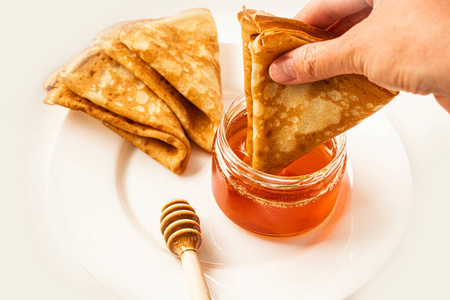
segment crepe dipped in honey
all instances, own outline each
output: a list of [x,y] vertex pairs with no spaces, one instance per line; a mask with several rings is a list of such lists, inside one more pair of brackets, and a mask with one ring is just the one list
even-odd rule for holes
[[172,86],[190,102],[207,116],[214,125],[214,132],[220,122],[223,113],[222,92],[221,87],[219,57],[219,47],[217,37],[217,31],[214,20],[209,10],[205,9],[191,9],[180,13],[172,17],[155,20],[144,20],[134,23],[124,24],[118,39],[169,82]]
[[160,99],[137,78],[120,64],[113,60],[97,47],[91,47],[80,53],[77,57],[61,70],[57,70],[45,83],[48,93],[44,102],[51,104],[56,104],[76,110],[81,110],[102,121],[108,127],[168,168],[176,174],[181,174],[186,168],[190,155],[190,145],[178,120],[164,102]]
[[[160,98],[161,98],[177,117],[189,138],[207,151],[211,152],[214,137],[218,122],[216,119],[212,119],[199,108],[192,103],[181,94],[163,77],[157,72],[146,62],[132,51],[118,39],[124,27],[128,27],[129,30],[134,27],[137,31],[143,24],[152,22],[152,20],[136,20],[117,24],[103,31],[96,36],[95,43],[109,56],[118,62],[126,68],[138,78],[151,90]],[[163,53],[155,53],[152,55],[166,55]]]
[[321,31],[314,27],[295,19],[280,18],[262,11],[244,8],[243,11],[238,13],[238,19],[240,23],[243,46],[244,83],[244,93],[246,101],[247,109],[248,126],[247,131],[246,149],[248,153],[252,154],[253,142],[253,104],[251,88],[252,72],[252,56],[250,46],[253,39],[264,30],[276,27],[281,27],[284,29],[289,29],[300,30],[307,33],[311,33],[315,36],[324,39],[329,39],[335,36],[325,31]]
[[269,73],[270,64],[281,55],[291,50],[306,44],[331,38],[331,34],[296,20],[279,18],[265,13],[245,9],[239,16],[244,33],[252,30],[257,31],[248,35],[248,45],[251,61],[248,61],[248,53],[244,55],[246,97],[249,92],[251,104],[248,108],[248,119],[251,135],[246,138],[253,145],[249,149],[253,168],[269,173],[277,173],[294,161],[334,137],[353,127],[388,103],[397,93],[377,86],[361,75],[343,75],[311,83],[287,86],[279,84],[271,80]]

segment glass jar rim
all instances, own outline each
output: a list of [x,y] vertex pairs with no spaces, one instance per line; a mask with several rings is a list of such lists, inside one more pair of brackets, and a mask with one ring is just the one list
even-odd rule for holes
[[238,116],[245,110],[246,106],[245,96],[242,94],[231,103],[225,111],[217,131],[215,145],[214,147],[219,160],[223,159],[227,162],[229,171],[247,179],[254,183],[271,188],[281,188],[285,189],[301,187],[308,187],[325,179],[337,169],[346,157],[346,136],[345,132],[331,139],[336,144],[336,152],[332,160],[323,168],[308,174],[296,176],[284,176],[266,173],[255,169],[241,160],[234,152],[231,148],[226,137],[228,126]]

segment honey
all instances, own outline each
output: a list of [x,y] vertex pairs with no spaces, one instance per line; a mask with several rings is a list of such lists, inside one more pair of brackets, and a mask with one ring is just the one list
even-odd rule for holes
[[274,175],[261,172],[251,168],[250,158],[245,151],[245,146],[247,122],[244,98],[239,98],[228,107],[217,133],[213,152],[211,185],[214,197],[219,207],[227,217],[242,227],[260,234],[274,236],[286,236],[298,234],[315,228],[325,220],[334,208],[339,192],[346,165],[346,139],[344,134],[327,142],[294,162],[279,173]]

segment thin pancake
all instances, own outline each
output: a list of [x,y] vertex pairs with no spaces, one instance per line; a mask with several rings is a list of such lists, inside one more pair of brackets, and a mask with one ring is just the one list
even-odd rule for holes
[[159,98],[128,70],[108,56],[99,48],[95,46],[85,50],[76,57],[64,68],[63,77],[64,84],[72,91],[76,94],[103,108],[108,111],[139,124],[150,127],[161,132],[169,134],[183,143],[187,152],[186,157],[190,157],[190,145],[177,118],[164,102]]
[[63,74],[64,78],[64,82],[73,92],[110,111],[144,125],[147,125],[159,130],[167,132],[181,139],[187,140],[181,125],[173,113],[162,100],[158,97],[141,81],[125,68],[108,56],[99,48],[95,46],[85,50],[76,57],[66,66]]
[[210,152],[212,151],[212,146],[215,132],[217,125],[204,113],[198,108],[190,102],[182,95],[168,82],[158,73],[143,60],[127,47],[119,40],[119,36],[125,26],[131,27],[136,26],[142,22],[150,22],[153,20],[147,20],[143,21],[131,21],[124,23],[120,23],[105,30],[97,35],[95,42],[106,54],[118,62],[126,68],[149,87],[157,96],[161,98],[174,113],[177,117],[189,137],[202,148]]
[[314,35],[314,40],[310,40],[311,42],[320,39],[329,39],[334,37],[333,34],[320,30],[310,25],[295,19],[292,19],[277,17],[268,13],[251,9],[246,9],[244,6],[243,11],[238,13],[238,17],[241,27],[241,32],[243,44],[244,85],[244,91],[247,107],[247,115],[248,121],[246,147],[246,151],[251,155],[253,151],[253,102],[251,88],[252,61],[251,57],[250,46],[251,42],[257,35],[265,30],[274,28],[280,28],[294,30],[298,30],[306,33],[305,38],[311,34]]
[[45,82],[45,88],[48,92],[44,100],[44,103],[52,105],[56,104],[70,109],[84,112],[93,117],[103,122],[103,124],[120,135],[176,174],[180,174],[185,170],[189,160],[190,150],[182,140],[172,135],[145,125],[137,123],[111,112],[72,92],[63,82],[63,80],[59,74],[61,70],[57,70]]
[[123,28],[119,38],[127,47],[135,53],[160,74],[185,97],[208,116],[217,126],[221,119],[223,111],[219,58],[219,48],[215,23],[211,13],[206,9],[192,9],[180,13],[174,16],[154,21],[146,20]]

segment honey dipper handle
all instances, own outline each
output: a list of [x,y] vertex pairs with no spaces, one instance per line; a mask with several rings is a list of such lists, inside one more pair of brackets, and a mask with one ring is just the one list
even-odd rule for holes
[[196,251],[192,250],[186,250],[180,256],[185,274],[187,279],[189,291],[192,300],[212,300],[202,271],[200,262],[197,255]]

